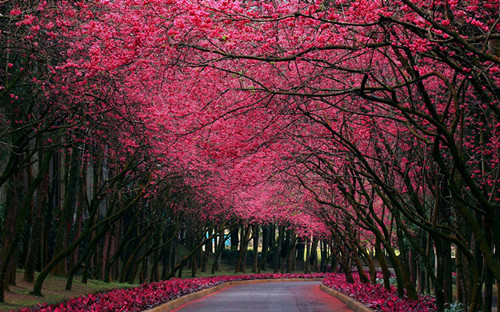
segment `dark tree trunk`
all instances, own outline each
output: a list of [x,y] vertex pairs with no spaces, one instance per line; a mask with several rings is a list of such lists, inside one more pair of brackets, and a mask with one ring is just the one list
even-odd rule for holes
[[[88,271],[87,267],[89,258],[97,252],[95,252],[97,248],[98,244],[102,237],[108,233],[108,227],[102,227],[99,231],[97,235],[90,241],[83,255],[83,257],[73,264],[68,273],[68,275],[65,289],[69,291],[72,289],[73,278],[77,271],[81,267],[84,262],[85,264],[86,273]],[[83,274],[82,283],[87,283],[88,273],[87,273]]]
[[305,256],[304,269],[304,273],[306,274],[310,273],[310,263],[311,243],[309,239],[309,238],[306,239],[305,248]]
[[278,236],[276,240],[275,241],[273,257],[273,269],[274,273],[278,273],[280,271],[281,259],[282,247],[284,239],[284,230],[283,226],[279,226],[278,231]]
[[192,272],[191,277],[195,278],[197,273],[198,267],[199,255],[201,251],[202,250],[198,250],[192,255],[191,260],[191,266]]
[[[17,207],[19,202],[15,191],[10,198],[8,196],[7,201],[12,200],[12,205],[16,208],[13,212],[8,209],[12,208],[7,205],[7,214],[6,218],[10,220],[5,223],[3,235],[11,238],[10,240],[4,239],[2,250],[2,256],[0,259],[0,302],[4,302],[4,292],[6,284],[9,282],[9,275],[12,282],[12,271],[15,275],[16,263],[14,262],[17,243],[21,236],[26,215],[29,213],[29,209],[31,205],[31,200],[34,195],[34,193],[43,179],[49,167],[50,153],[47,154],[45,158],[43,158],[38,174],[29,187],[28,191],[21,206]],[[14,174],[12,178],[13,188],[11,190],[17,190],[17,185],[22,182],[21,176]]]
[[[64,193],[64,199],[60,215],[58,231],[56,242],[56,250],[59,251],[65,249],[70,243],[71,232],[73,225],[73,218],[77,202],[79,191],[80,178],[81,160],[81,148],[78,146],[74,146],[72,150],[70,158],[70,168],[67,173],[67,179],[64,179],[66,183]],[[60,261],[53,271],[54,274],[59,275],[65,275],[67,272],[67,261]]]
[[230,237],[231,247],[232,250],[237,250],[239,245],[239,224],[235,224],[230,233]]
[[259,245],[259,239],[260,235],[259,234],[260,230],[258,224],[254,224],[253,227],[253,261],[252,272],[257,274],[259,267],[258,263],[259,259],[259,251],[258,253]]
[[[104,218],[100,220],[93,226],[90,225],[90,222],[87,224],[81,236],[74,240],[68,247],[61,251],[56,254],[53,258],[43,269],[40,273],[35,281],[31,294],[38,296],[41,296],[41,290],[44,282],[49,273],[54,267],[58,263],[69,255],[94,229],[106,224],[108,225],[123,216],[124,213],[128,211],[131,207],[135,206],[138,200],[142,197],[143,193],[141,191],[137,196],[118,211],[113,214],[112,209],[108,209],[108,215]],[[98,202],[91,204],[92,207],[89,219],[92,220],[95,216],[97,209]]]
[[320,264],[320,268],[321,272],[325,273],[327,271],[328,257],[327,248],[327,244],[326,242],[322,240],[320,244],[321,258]]
[[304,270],[304,262],[305,248],[305,244],[303,240],[301,239],[297,244],[296,248],[297,252],[296,258],[297,268],[299,270]]
[[28,282],[32,283],[34,282],[36,265],[39,255],[41,239],[42,232],[43,214],[43,204],[46,203],[46,198],[44,198],[42,194],[48,194],[43,191],[44,186],[48,185],[48,175],[46,175],[45,184],[44,182],[39,190],[40,194],[39,201],[38,205],[34,205],[33,210],[33,221],[31,229],[31,234],[29,238],[28,251],[27,249],[26,259],[24,264],[25,270],[23,279]]
[[14,238],[16,231],[20,231],[19,226],[23,225],[18,215],[20,213],[18,193],[20,184],[22,183],[22,175],[18,173],[14,174],[8,182],[7,195],[5,206],[5,218],[3,236],[3,243],[0,249],[2,251],[2,255],[0,259],[0,302],[4,302],[4,291],[10,291],[10,279],[12,268],[12,263],[16,263],[14,257],[16,252],[17,242]]
[[243,232],[242,235],[240,244],[240,248],[238,260],[236,268],[236,273],[240,272],[245,273],[246,267],[246,258],[248,249],[248,245],[250,240],[251,225],[246,225],[248,226],[243,226],[241,227]]
[[259,265],[258,272],[261,273],[261,271],[266,269],[267,260],[268,252],[270,244],[270,234],[269,225],[264,225],[262,229],[263,234],[262,241],[262,254],[261,261]]
[[149,262],[148,257],[145,257],[142,262],[142,267],[139,276],[139,283],[141,284],[145,282],[146,282],[147,278],[148,266]]
[[220,261],[222,252],[224,250],[225,242],[227,238],[223,233],[222,233],[218,240],[218,244],[216,248],[216,251],[212,268],[211,272],[213,275],[216,271],[220,271],[220,267],[221,265]]
[[291,229],[291,233],[290,242],[288,248],[286,264],[287,268],[287,273],[292,273],[292,272],[294,268],[295,261],[296,241],[297,239],[295,233]]
[[[171,254],[170,261],[170,271],[169,275],[171,275],[174,270],[176,263],[177,265],[178,249],[178,237],[180,236],[176,236],[172,242]],[[167,276],[167,280],[169,277],[170,276]]]
[[138,255],[140,251],[144,246],[149,237],[149,235],[144,235],[143,237],[131,252],[127,259],[127,260],[123,265],[120,278],[120,283],[124,283],[126,281],[130,280],[130,276],[134,273],[132,272],[137,264],[136,262]]
[[311,266],[313,266],[314,268],[317,258],[317,253],[318,241],[319,241],[317,237],[314,237],[311,246],[308,245],[307,255],[305,268],[304,273],[310,273],[311,271]]
[[[161,280],[166,280],[170,269],[170,260],[171,250],[173,247],[173,243],[171,240],[171,242],[163,246],[161,250],[161,259],[163,267],[162,269]],[[163,239],[165,243],[166,241],[166,235],[164,235]]]

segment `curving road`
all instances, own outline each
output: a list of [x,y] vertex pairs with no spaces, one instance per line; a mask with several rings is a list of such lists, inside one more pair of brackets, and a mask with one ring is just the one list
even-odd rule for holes
[[325,293],[319,289],[320,282],[316,281],[301,281],[299,282],[274,282],[247,284],[237,285],[226,288],[207,296],[187,303],[172,311],[179,312],[200,312],[204,311],[211,312],[258,312],[262,311],[275,312],[348,312],[353,312],[346,305],[337,299]]

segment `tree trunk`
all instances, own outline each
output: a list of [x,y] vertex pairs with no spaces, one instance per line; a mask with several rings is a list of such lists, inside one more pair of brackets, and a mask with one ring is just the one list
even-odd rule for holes
[[160,253],[160,249],[156,249],[153,255],[153,262],[151,266],[151,270],[149,282],[155,282],[159,281],[159,271]]
[[[44,282],[49,273],[54,267],[57,263],[69,255],[92,231],[100,226],[104,225],[108,225],[112,222],[116,221],[120,217],[132,207],[136,205],[137,201],[143,196],[143,192],[139,192],[136,197],[132,200],[124,207],[120,210],[113,214],[112,213],[112,207],[108,211],[108,215],[102,219],[93,226],[91,226],[89,222],[85,229],[82,233],[82,235],[72,242],[68,247],[56,254],[53,258],[44,268],[40,273],[37,278],[34,285],[33,290],[31,294],[38,296],[42,296],[41,291]],[[90,219],[93,219],[97,210],[98,201],[97,204],[91,204],[92,208],[90,215]]]
[[313,265],[315,260],[316,257],[317,259],[317,249],[318,243],[319,241],[317,237],[314,237],[312,243],[310,247],[308,247],[307,254],[306,263],[304,273],[310,273],[311,271],[311,265]]
[[280,269],[281,260],[280,262],[281,254],[281,250],[284,238],[284,230],[282,226],[279,226],[278,231],[278,237],[275,241],[273,257],[273,269],[274,273],[278,273]]
[[297,264],[297,269],[300,270],[304,270],[304,262],[305,248],[305,244],[303,240],[301,239],[297,244],[296,250],[297,250],[296,260]]
[[291,234],[289,248],[287,255],[286,266],[287,264],[287,273],[292,273],[294,267],[295,261],[296,242],[297,240],[296,236],[293,230],[291,230]]
[[391,289],[390,284],[391,273],[387,264],[385,256],[380,246],[380,242],[377,238],[375,245],[377,258],[382,271],[383,277],[383,281],[384,287],[387,291]]
[[492,311],[493,287],[493,281],[492,274],[487,266],[484,266],[484,293],[483,306],[482,311],[485,312],[490,312]]
[[239,224],[235,224],[230,233],[230,237],[231,247],[232,250],[237,250],[239,245]]
[[[7,196],[5,204],[5,218],[3,238],[3,243],[0,247],[3,255],[0,259],[0,302],[4,302],[4,290],[10,291],[10,273],[12,269],[11,263],[15,261],[14,256],[16,252],[17,242],[20,237],[20,232],[17,239],[8,239],[15,237],[16,233],[20,231],[24,223],[24,217],[20,217],[21,213],[19,205],[18,191],[22,181],[22,175],[18,172],[12,175],[11,179],[8,181]],[[28,207],[25,212],[26,216],[28,212]]]
[[[15,248],[21,236],[25,218],[29,210],[31,203],[31,199],[42,180],[48,170],[50,161],[51,154],[50,151],[42,161],[39,172],[38,172],[36,177],[30,186],[22,205],[19,210],[15,212],[7,211],[7,218],[12,218],[11,221],[7,222],[4,231],[4,239],[8,235],[12,238],[10,241],[6,239],[4,241],[3,256],[0,260],[0,302],[4,302],[4,293],[8,268],[11,261],[14,261]],[[15,200],[17,196],[12,196],[10,200]],[[13,181],[15,186],[17,182]],[[8,205],[6,209],[10,209]],[[13,232],[7,232],[11,230]],[[15,269],[15,263],[14,265],[14,271]]]
[[147,278],[148,267],[149,261],[149,257],[145,257],[142,262],[142,267],[139,276],[139,283],[141,284],[145,282],[146,282]]
[[309,238],[306,239],[305,248],[305,256],[304,269],[304,273],[306,274],[310,273],[310,256],[311,248],[310,248],[311,243]]
[[259,226],[257,223],[253,225],[253,261],[252,272],[254,273],[258,273],[258,269],[259,265],[258,266],[259,254],[259,250],[258,252],[259,246],[259,237],[260,237],[259,233],[260,231]]
[[221,265],[220,261],[222,252],[224,250],[225,242],[227,238],[223,233],[219,238],[218,243],[216,250],[216,255],[215,253],[214,261],[212,267],[211,273],[213,274],[217,271],[220,271],[220,267]]
[[263,234],[262,243],[262,255],[260,265],[259,263],[258,273],[261,273],[261,271],[266,269],[267,259],[268,252],[270,244],[270,234],[269,225],[264,225],[262,230]]
[[[88,261],[90,257],[94,254],[98,244],[101,240],[103,236],[107,234],[109,229],[106,227],[102,227],[99,231],[97,235],[90,241],[85,251],[83,256],[71,267],[68,273],[67,281],[65,289],[69,291],[72,289],[72,285],[74,276],[83,263],[85,263],[85,267],[88,266]],[[81,282],[86,283],[86,280]]]
[[129,280],[128,277],[132,274],[131,272],[134,266],[135,266],[135,262],[140,251],[144,246],[149,237],[149,235],[144,235],[143,237],[138,244],[137,244],[128,257],[126,262],[124,262],[120,278],[120,283],[124,283],[125,281]]
[[34,282],[36,265],[37,260],[39,256],[40,246],[42,233],[43,213],[43,208],[47,201],[48,188],[47,187],[49,182],[48,175],[49,174],[45,174],[41,185],[38,189],[38,195],[37,193],[38,200],[36,205],[32,205],[33,209],[33,213],[31,230],[31,234],[29,238],[28,248],[24,265],[25,269],[24,276],[23,280],[32,283]]
[[241,227],[243,232],[242,235],[240,244],[240,248],[238,260],[236,268],[236,273],[240,272],[245,273],[246,267],[246,258],[248,249],[248,245],[250,240],[251,225],[246,225],[248,226],[243,226]]
[[[56,250],[61,250],[65,248],[69,245],[73,223],[73,218],[77,202],[79,192],[81,161],[82,149],[78,146],[74,146],[71,153],[70,162],[70,168],[68,173],[67,171],[67,177],[68,175],[64,192],[64,199],[60,216],[58,232],[56,242]],[[67,271],[67,261],[61,261],[55,268],[53,273],[59,275],[65,275]]]

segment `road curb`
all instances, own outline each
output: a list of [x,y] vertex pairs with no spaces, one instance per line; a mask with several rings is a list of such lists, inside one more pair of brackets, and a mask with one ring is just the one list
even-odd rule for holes
[[144,310],[143,312],[166,312],[171,311],[181,306],[186,303],[206,296],[223,289],[227,287],[242,284],[248,284],[270,282],[286,282],[309,281],[322,281],[324,278],[291,278],[289,279],[258,279],[254,280],[232,281],[226,282],[222,284],[216,286],[183,296],[148,310]]
[[367,307],[361,303],[344,294],[334,290],[322,284],[320,284],[320,289],[326,293],[338,299],[348,306],[351,309],[356,312],[375,312],[375,310],[373,310]]

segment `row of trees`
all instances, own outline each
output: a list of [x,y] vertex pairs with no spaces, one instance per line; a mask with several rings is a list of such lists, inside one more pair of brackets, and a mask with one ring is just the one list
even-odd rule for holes
[[[458,299],[472,311],[491,309],[492,284],[499,278],[496,233],[498,226],[498,94],[497,5],[487,1],[435,2],[359,2],[305,3],[297,7],[274,2],[245,10],[238,5],[222,4],[216,8],[225,24],[223,40],[216,40],[208,30],[181,43],[187,64],[218,70],[228,81],[235,75],[241,85],[232,88],[249,92],[254,109],[263,103],[278,113],[298,147],[291,156],[297,164],[288,172],[299,186],[296,191],[306,191],[312,202],[320,203],[312,209],[327,225],[334,240],[347,243],[342,254],[356,260],[360,255],[370,265],[365,249],[385,250],[394,269],[400,296],[416,298],[418,291],[425,292],[430,281],[439,311],[454,300],[452,288],[453,273],[456,273]],[[385,274],[386,288],[389,280],[384,259],[380,258],[380,264]],[[216,20],[211,16],[204,19],[207,24]],[[368,275],[360,279],[368,282]]]
[[[241,235],[241,250],[246,250],[252,238],[256,251],[259,239],[259,226],[242,226],[243,233],[237,232],[241,220],[224,205],[229,201],[207,195],[203,183],[192,182],[208,173],[191,171],[183,164],[174,163],[176,155],[160,149],[161,144],[172,144],[172,140],[158,142],[160,136],[163,141],[168,133],[155,134],[159,126],[137,117],[146,106],[135,106],[133,100],[126,99],[131,94],[121,94],[117,82],[107,76],[96,78],[92,83],[80,75],[59,75],[66,50],[78,43],[68,39],[63,27],[43,25],[76,14],[78,7],[57,7],[52,4],[13,2],[1,5],[2,36],[1,81],[1,116],[0,237],[0,301],[4,302],[4,292],[16,283],[16,269],[24,268],[24,280],[34,283],[32,293],[39,296],[44,282],[49,273],[67,277],[66,289],[70,290],[76,274],[85,282],[90,278],[131,283],[158,280],[182,275],[183,268],[190,265],[194,277],[198,269],[206,270],[207,260],[211,258],[213,272],[221,270],[223,255],[240,272],[245,272],[247,252],[237,253],[236,257],[223,254],[230,236],[235,250],[240,250],[237,238]],[[252,259],[253,272],[266,268],[266,258],[276,272],[292,270],[292,264],[285,264],[280,257],[288,254],[290,231],[284,236],[284,227],[280,222],[280,230],[265,228],[261,240],[261,258]],[[300,269],[311,270],[311,266],[302,265]],[[315,268],[316,260],[308,262]],[[39,30],[39,24],[48,29]]]
[[[0,183],[6,195],[3,206],[1,282],[18,253],[27,253],[26,259],[38,259],[42,282],[48,271],[74,273],[80,268],[97,270],[104,280],[120,276],[120,281],[133,280],[139,271],[155,280],[160,276],[158,264],[163,263],[162,279],[171,277],[190,261],[193,273],[207,261],[200,247],[218,254],[233,223],[243,224],[236,271],[243,269],[250,240],[262,234],[262,259],[273,245],[273,270],[290,270],[303,240],[309,239],[309,259],[319,245],[323,251],[321,269],[339,266],[353,282],[356,269],[362,282],[375,282],[378,267],[384,275],[384,284],[388,289],[392,266],[400,296],[417,297],[419,293],[434,293],[438,310],[457,299],[473,311],[491,311],[493,284],[500,279],[498,205],[499,201],[499,105],[498,1],[488,0],[440,1],[343,1],[251,2],[122,0],[102,2],[24,4],[13,1],[1,5],[1,45],[5,47],[1,67],[2,162]],[[173,262],[178,238],[186,236],[187,256]],[[275,231],[257,231],[258,225],[277,225]],[[253,271],[259,270],[258,255],[254,252]],[[39,293],[41,285],[38,281],[33,292]]]

